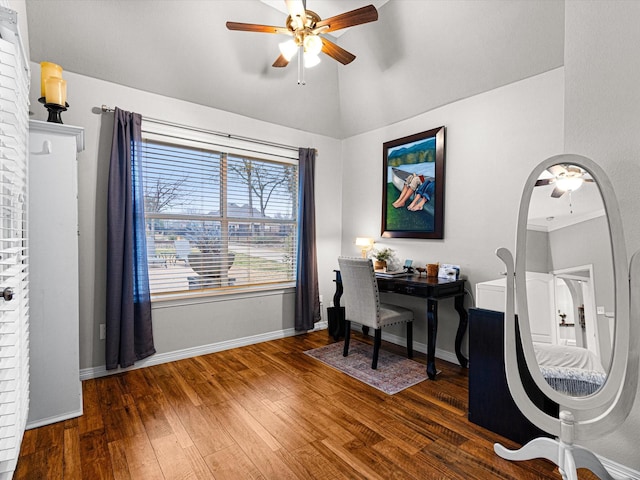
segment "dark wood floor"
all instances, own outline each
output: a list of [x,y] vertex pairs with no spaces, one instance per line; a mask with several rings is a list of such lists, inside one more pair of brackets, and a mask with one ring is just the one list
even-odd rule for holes
[[[546,460],[510,463],[493,454],[493,443],[499,441],[510,448],[518,446],[467,421],[467,370],[439,360],[440,375],[436,381],[425,381],[391,397],[303,355],[304,351],[331,342],[325,330],[91,380],[83,382],[84,416],[26,432],[14,479],[151,479],[475,479],[560,479],[559,472]],[[588,472],[580,470],[580,479],[596,478]]]

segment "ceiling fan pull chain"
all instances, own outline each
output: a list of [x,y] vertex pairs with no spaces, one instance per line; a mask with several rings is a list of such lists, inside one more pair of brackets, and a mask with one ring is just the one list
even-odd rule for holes
[[570,210],[570,214],[573,214],[572,203],[572,193],[573,192],[569,191],[569,202]]
[[298,63],[298,85],[305,85],[306,83],[304,77],[304,47],[302,44],[299,46]]

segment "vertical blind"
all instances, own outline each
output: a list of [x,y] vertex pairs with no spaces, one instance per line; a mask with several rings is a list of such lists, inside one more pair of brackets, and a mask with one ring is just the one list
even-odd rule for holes
[[[26,202],[29,70],[23,55],[15,21],[15,13],[0,6],[0,124],[0,208],[2,213],[0,224],[0,479],[10,479],[16,466],[27,418],[29,389],[28,322],[28,287],[26,245]],[[13,292],[13,298],[7,301],[1,295],[9,287]]]
[[248,288],[291,283],[295,280],[298,175],[296,161],[257,155],[249,156],[238,150],[215,148],[221,146],[197,141],[176,141],[176,137],[144,134],[142,149],[147,249],[151,292],[153,296],[172,293],[201,293],[205,291],[232,291],[238,288]]

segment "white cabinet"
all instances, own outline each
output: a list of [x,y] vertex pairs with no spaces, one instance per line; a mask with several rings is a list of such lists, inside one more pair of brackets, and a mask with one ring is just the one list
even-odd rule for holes
[[79,304],[78,253],[77,153],[84,148],[84,129],[77,127],[31,120],[29,124],[29,197],[28,223],[29,231],[30,327],[30,400],[27,428],[33,428],[82,415],[82,394],[79,373]]
[[[551,274],[535,272],[526,272],[527,295],[529,311],[530,326],[533,342],[557,344],[555,323],[554,304],[553,278]],[[506,278],[476,283],[476,308],[504,312],[506,299]],[[515,307],[517,315],[517,303]]]

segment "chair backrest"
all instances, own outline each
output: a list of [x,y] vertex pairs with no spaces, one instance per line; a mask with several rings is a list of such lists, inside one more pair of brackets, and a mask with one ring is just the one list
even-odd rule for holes
[[372,261],[371,259],[340,257],[338,259],[344,292],[343,297],[345,301],[345,318],[350,321],[374,328],[380,328],[379,315],[380,308],[379,293]]

